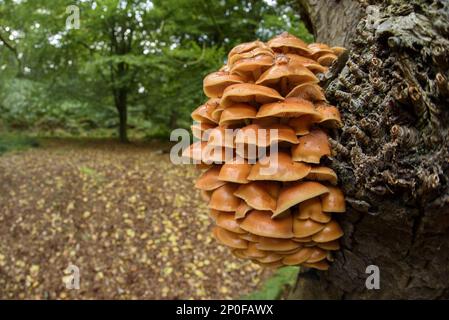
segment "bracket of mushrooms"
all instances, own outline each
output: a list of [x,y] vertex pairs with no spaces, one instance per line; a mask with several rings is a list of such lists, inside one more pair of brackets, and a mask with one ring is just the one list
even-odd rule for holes
[[[238,45],[229,52],[227,63],[218,71],[206,76],[203,83],[204,93],[210,99],[191,114],[196,123],[191,127],[194,137],[199,140],[183,151],[183,156],[196,160],[197,165],[203,172],[195,184],[208,204],[210,215],[214,222],[213,235],[218,242],[228,247],[237,258],[247,259],[266,267],[279,267],[285,265],[299,265],[326,271],[332,258],[332,251],[339,250],[339,239],[344,234],[332,214],[345,212],[345,202],[343,193],[337,186],[337,175],[332,169],[323,165],[323,160],[331,154],[327,129],[340,127],[342,123],[338,109],[328,104],[316,74],[325,72],[332,63],[345,49],[317,43],[308,45],[293,35],[283,33],[266,42],[256,41]],[[277,164],[273,170],[266,170],[273,161]]]

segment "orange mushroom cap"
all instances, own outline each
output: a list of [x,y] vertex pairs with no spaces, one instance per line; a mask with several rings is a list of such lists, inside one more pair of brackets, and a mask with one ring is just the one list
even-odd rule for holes
[[268,147],[274,143],[281,142],[287,142],[293,144],[298,143],[298,139],[293,129],[286,125],[281,124],[277,124],[269,125],[265,126],[257,124],[250,124],[238,130],[236,134],[235,141],[235,145],[243,144],[247,144],[256,145],[260,147]]
[[322,73],[326,72],[328,68],[318,63],[315,60],[295,54],[286,54],[286,55],[291,61],[291,63],[304,66],[305,67],[314,73]]
[[292,157],[294,161],[301,161],[309,163],[319,163],[322,156],[330,156],[331,154],[330,144],[329,143],[327,134],[323,131],[319,129],[314,129],[309,134],[299,137],[297,145],[292,146]]
[[285,152],[280,152],[271,154],[258,161],[255,165],[253,165],[247,178],[252,181],[259,180],[288,181],[294,181],[302,179],[309,174],[311,168],[309,164],[294,162],[289,154]]
[[328,252],[325,250],[321,249],[317,247],[314,247],[311,255],[310,256],[307,260],[306,262],[309,263],[315,263],[322,260],[326,259]]
[[246,240],[250,242],[256,243],[259,242],[261,237],[253,234],[251,233],[247,233],[239,235],[240,238]]
[[[313,102],[325,101],[326,100],[325,96],[321,87],[314,83],[304,83],[296,86],[290,91],[286,97],[287,98],[291,98],[293,97],[300,98]],[[316,110],[315,113],[319,113]]]
[[209,99],[207,102],[197,108],[192,112],[191,116],[194,121],[203,122],[211,124],[215,124],[218,122],[213,118],[212,114],[214,110],[218,107],[220,103],[220,99]]
[[331,215],[322,211],[321,200],[317,197],[310,199],[300,203],[299,206],[299,211],[296,217],[301,220],[305,220],[310,219],[317,222],[322,223],[328,223],[331,219]]
[[312,219],[302,220],[298,219],[294,219],[293,225],[293,229],[294,235],[297,238],[302,238],[314,235],[315,234],[322,230],[325,226],[326,225],[313,221]]
[[339,56],[348,49],[345,48],[343,47],[334,46],[336,47],[332,47],[331,49],[336,56]]
[[300,39],[286,32],[285,32],[267,41],[267,45],[275,51],[286,53],[290,52],[295,53],[303,54],[307,55],[310,54],[310,50],[307,48],[307,44]]
[[202,190],[210,191],[218,188],[224,185],[227,182],[219,180],[219,175],[221,167],[219,166],[213,166],[203,173],[200,177],[196,182],[195,187]]
[[293,224],[293,220],[291,215],[286,215],[280,218],[272,219],[271,216],[271,212],[267,211],[262,211],[254,210],[249,213],[245,217],[240,224],[241,228],[253,234],[266,237],[288,239],[293,237],[293,231],[292,233]]
[[236,210],[240,203],[240,199],[235,196],[234,197],[234,193],[238,187],[238,185],[228,183],[214,190],[211,196],[208,206],[211,209],[215,209],[221,211],[226,211],[228,212]]
[[331,53],[327,53],[322,55],[317,59],[317,62],[323,66],[329,67],[337,58],[337,57],[335,54]]
[[308,260],[312,254],[313,253],[313,249],[309,248],[303,248],[295,253],[294,253],[283,258],[282,262],[286,265],[297,265],[302,263]]
[[346,211],[345,200],[343,192],[337,187],[332,186],[328,186],[329,191],[330,192],[321,196],[322,206],[323,211],[326,212],[344,212]]
[[194,137],[198,139],[203,141],[207,141],[208,139],[208,134],[215,126],[214,124],[206,123],[196,123],[191,126],[191,130]]
[[230,60],[235,54],[239,54],[243,53],[248,52],[257,48],[265,48],[269,49],[269,48],[264,42],[257,40],[256,41],[248,42],[240,44],[231,49],[228,55],[228,60]]
[[249,258],[262,258],[266,256],[267,254],[267,253],[261,250],[260,250],[256,247],[256,243],[250,242],[248,242],[248,248],[245,250],[244,255]]
[[310,52],[309,56],[313,59],[316,60],[321,56],[329,53],[333,54],[333,53],[332,49],[328,46],[324,44],[320,43],[312,43],[307,46],[310,51],[308,52]]
[[259,258],[257,258],[257,261],[264,263],[269,263],[278,262],[283,259],[283,256],[279,254],[275,253],[269,253],[264,256],[265,257]]
[[312,240],[318,243],[320,243],[329,242],[337,239],[343,236],[343,232],[341,228],[338,223],[334,220],[332,220],[328,223],[327,223],[323,229],[314,235],[312,236]]
[[232,182],[241,184],[245,184],[249,182],[247,178],[249,174],[251,169],[251,165],[245,160],[239,159],[229,162],[225,163],[221,168],[218,178],[223,181]]
[[274,238],[260,237],[258,242],[256,243],[256,247],[261,250],[278,252],[279,251],[288,251],[297,249],[301,247],[301,244],[300,244],[289,239],[282,239]]
[[257,113],[257,108],[248,104],[241,103],[237,103],[239,104],[232,105],[224,109],[220,116],[219,125],[226,125],[238,123],[245,123],[246,120],[255,118]]
[[244,79],[238,75],[234,74],[230,74],[229,72],[223,71],[217,71],[219,72],[214,72],[206,76],[203,81],[203,89],[206,96],[210,98],[216,98],[221,97],[225,88],[230,85],[244,82]]
[[342,126],[343,124],[341,118],[340,113],[336,107],[334,106],[329,105],[323,102],[320,102],[316,104],[316,111],[321,115],[316,118],[317,122],[324,126],[332,128],[338,128]]
[[237,103],[258,103],[262,104],[271,102],[279,100],[283,100],[283,97],[275,90],[262,85],[253,84],[249,83],[244,83],[242,84],[237,84],[229,86],[225,89],[220,104],[225,108]]
[[245,231],[239,227],[239,225],[235,219],[234,220],[234,215],[229,213],[220,213],[216,218],[216,222],[217,226],[218,226],[229,231],[239,234],[246,234],[246,231]]
[[302,264],[302,266],[310,268],[313,268],[318,270],[325,271],[329,269],[329,265],[327,261],[326,260],[322,260],[314,263],[310,263],[306,262]]
[[296,135],[300,135],[300,136],[309,134],[312,126],[313,126],[316,121],[314,116],[310,115],[303,115],[303,116],[296,118],[292,118],[288,121],[288,125],[294,130]]
[[241,200],[241,202],[238,208],[236,209],[235,214],[235,219],[240,219],[245,217],[248,212],[254,209],[250,206],[243,200]]
[[215,227],[212,229],[212,233],[215,239],[221,243],[229,247],[239,249],[245,249],[249,246],[247,241],[240,238],[239,238],[238,234],[229,231],[219,227]]
[[278,183],[272,182],[268,183],[256,182],[249,182],[251,183],[240,185],[233,195],[240,198],[246,202],[250,206],[258,210],[269,210],[274,211],[276,208],[276,201],[280,186]]
[[294,117],[298,117],[303,115],[307,115],[320,116],[320,114],[316,111],[314,106],[311,102],[304,99],[292,97],[291,98],[287,98],[283,101],[275,102],[262,105],[257,113],[256,118],[275,117],[289,118]]
[[282,188],[279,195],[277,203],[277,207],[274,213],[273,217],[277,216],[289,208],[299,203],[312,198],[316,197],[320,195],[328,192],[328,188],[320,183],[309,181],[304,182],[296,182],[289,186]]
[[234,146],[234,140],[235,130],[231,129],[226,126],[218,126],[213,129],[209,131],[208,132],[208,146],[215,147],[220,147],[233,148]]
[[321,248],[325,250],[333,251],[338,250],[340,249],[340,245],[338,240],[334,240],[332,241],[320,243],[317,243],[317,247]]
[[321,181],[327,181],[334,185],[338,184],[337,183],[337,179],[338,179],[336,174],[335,171],[328,167],[322,166],[312,166],[310,171],[306,178],[307,179]]

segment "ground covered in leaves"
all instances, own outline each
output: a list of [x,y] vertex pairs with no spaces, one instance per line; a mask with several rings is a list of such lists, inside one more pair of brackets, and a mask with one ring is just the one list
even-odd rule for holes
[[[257,266],[234,258],[225,248],[218,246],[210,235],[210,222],[205,204],[193,186],[193,180],[199,173],[191,166],[170,164],[167,145],[152,144],[124,145],[109,141],[49,140],[41,142],[40,148],[0,155],[0,298],[60,299],[130,299],[134,298],[147,299],[223,299],[238,298],[256,289],[268,273]],[[80,290],[68,290],[64,284],[65,270],[71,263],[80,268]]]

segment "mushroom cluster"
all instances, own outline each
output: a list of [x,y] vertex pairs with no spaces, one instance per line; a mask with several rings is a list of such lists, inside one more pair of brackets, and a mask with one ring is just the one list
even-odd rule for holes
[[344,234],[332,214],[346,211],[343,192],[337,187],[337,175],[332,169],[324,165],[324,158],[331,155],[327,129],[340,127],[342,123],[338,109],[328,104],[316,75],[325,71],[344,49],[317,43],[308,45],[293,35],[284,33],[266,42],[256,41],[238,45],[229,52],[227,64],[218,71],[206,76],[203,84],[204,92],[209,100],[191,113],[195,123],[191,128],[194,137],[199,139],[183,151],[183,156],[195,160],[202,173],[195,185],[208,203],[210,215],[214,222],[213,235],[218,242],[230,248],[235,256],[252,261],[266,267],[277,267],[285,265],[300,265],[326,271],[332,258],[331,252],[340,248],[338,239]]

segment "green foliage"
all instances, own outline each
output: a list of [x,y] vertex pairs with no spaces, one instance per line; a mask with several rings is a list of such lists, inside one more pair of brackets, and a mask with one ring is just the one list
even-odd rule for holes
[[[219,68],[225,61],[226,53],[236,44],[257,39],[265,40],[283,31],[288,31],[308,41],[312,40],[295,10],[286,2],[242,0],[213,1],[197,0],[86,0],[82,1],[54,0],[50,1],[40,0],[26,1],[0,0],[0,120],[14,128],[55,132],[62,130],[74,135],[81,135],[101,129],[116,128],[119,122],[117,115],[117,96],[126,91],[128,110],[128,127],[136,134],[142,136],[167,136],[170,130],[177,127],[189,128],[191,111],[205,100],[202,90],[202,78],[208,73]],[[80,8],[80,29],[66,29],[67,6],[75,4]]]
[[285,290],[293,287],[296,283],[297,277],[299,271],[299,267],[283,267],[278,269],[277,269],[273,276],[266,280],[261,289],[243,297],[242,299],[253,300],[272,300],[279,299],[285,291]]
[[21,150],[26,149],[32,147],[36,147],[40,145],[37,140],[33,138],[22,135],[13,134],[7,133],[0,133],[0,154],[10,151],[17,150]]

